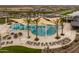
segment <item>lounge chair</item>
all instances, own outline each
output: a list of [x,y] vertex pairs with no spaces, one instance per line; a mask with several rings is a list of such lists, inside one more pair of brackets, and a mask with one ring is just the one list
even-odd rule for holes
[[45,45],[42,41],[41,46],[45,46]]
[[48,46],[48,44],[49,43],[45,42],[45,45]]
[[9,34],[13,35],[16,34],[12,32]]
[[1,45],[4,45],[5,43],[6,42],[1,42]]
[[52,45],[51,41],[50,43],[49,41],[49,45]]
[[35,42],[36,46],[39,46],[39,42]]
[[23,34],[20,32],[19,31],[18,36],[22,36]]
[[7,40],[10,40],[11,38],[12,37],[7,37]]
[[12,41],[7,41],[6,44],[12,44],[14,42]]

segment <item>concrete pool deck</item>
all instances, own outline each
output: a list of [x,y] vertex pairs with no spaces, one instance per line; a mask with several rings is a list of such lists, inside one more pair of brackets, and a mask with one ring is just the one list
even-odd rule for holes
[[[76,31],[71,30],[71,26],[70,23],[64,23],[64,33],[65,33],[65,36],[60,36],[61,38],[57,40],[57,39],[54,38],[56,37],[56,33],[54,35],[51,35],[51,36],[44,36],[44,37],[38,36],[39,39],[39,41],[34,41],[35,38],[35,35],[32,34],[30,30],[30,36],[32,37],[30,39],[27,39],[27,30],[18,30],[16,32],[22,32],[23,33],[23,36],[16,39],[13,39],[13,38],[10,41],[12,40],[13,41],[13,44],[8,44],[8,45],[5,44],[5,45],[2,45],[2,47],[5,47],[5,46],[20,45],[22,46],[30,47],[31,48],[43,49],[48,46],[34,46],[34,45],[30,45],[26,43],[28,41],[35,42],[37,43],[39,42],[42,43],[42,42],[44,43],[47,42],[48,44],[49,42],[57,42],[64,39],[64,38],[69,38],[71,41],[68,42],[67,44],[64,45],[61,45],[61,44],[59,45],[59,44],[53,45],[53,46],[49,46],[49,48],[58,48],[70,44],[73,41],[75,40]],[[5,31],[4,31],[5,33],[1,34],[4,35],[6,33],[6,34],[8,33],[11,32],[11,29],[9,28],[9,26],[6,25],[0,25],[0,26],[3,26],[4,27]],[[61,29],[59,28],[59,34],[61,33]],[[8,40],[5,40],[5,42]],[[5,26],[6,26],[6,27]],[[3,29],[2,29],[3,30]],[[6,31],[6,32],[5,31]],[[3,40],[2,40],[3,41]],[[9,40],[8,41],[9,41]]]

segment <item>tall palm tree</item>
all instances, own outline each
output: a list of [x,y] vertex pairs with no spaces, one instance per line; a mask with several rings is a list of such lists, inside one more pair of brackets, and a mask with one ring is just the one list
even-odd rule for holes
[[30,28],[30,19],[27,19],[27,23],[28,29],[28,38],[30,38],[29,32]]
[[0,35],[0,49],[1,47],[1,33]]
[[10,21],[10,16],[6,16],[5,18],[5,22],[6,24],[9,23],[10,25],[9,19]]
[[12,18],[12,15],[8,13],[7,14],[5,18],[6,24],[7,22],[10,26],[10,23],[11,25],[10,18]]
[[34,20],[36,24],[36,36],[35,41],[38,41],[39,40],[38,35],[38,24],[39,20],[37,19],[35,20]]
[[38,22],[40,21],[39,18],[38,16],[38,18],[34,20],[34,22],[36,25],[36,38],[33,40],[38,41],[39,40],[38,35]]
[[31,18],[29,16],[31,15],[27,15],[27,19],[25,20],[24,20],[27,24],[28,31],[27,32],[28,37],[27,35],[28,40],[30,37],[29,33],[30,27]]
[[8,18],[11,16],[7,13],[2,12],[6,15],[2,17],[5,19],[5,23],[7,24],[8,22]]
[[8,20],[6,16],[5,19],[5,23],[7,24],[8,21],[6,20]]
[[64,26],[63,21],[64,23],[64,18],[61,17],[60,19],[60,23],[62,27],[61,26],[62,32],[61,30],[61,35],[64,36],[63,30]]
[[58,31],[59,23],[59,19],[58,19],[55,21],[54,22],[56,26],[57,32],[56,33],[56,37],[54,38],[59,39],[60,37]]

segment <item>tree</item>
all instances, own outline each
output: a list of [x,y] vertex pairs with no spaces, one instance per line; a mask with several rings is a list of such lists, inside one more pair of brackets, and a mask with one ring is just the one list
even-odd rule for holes
[[1,33],[0,35],[0,49],[1,47]]
[[29,26],[31,22],[31,18],[29,16],[31,15],[28,14],[26,18],[28,18],[24,20],[25,22],[26,24],[27,22],[27,27],[28,29],[27,34],[28,34],[27,38],[30,38],[29,31],[30,30],[30,26]]
[[8,21],[9,17],[10,17],[9,13],[5,12],[2,13],[6,15],[2,17],[5,19],[5,22],[7,25]]
[[12,19],[12,15],[8,13],[7,14],[5,18],[6,19],[6,23],[8,23],[8,25],[12,24],[10,20],[11,17]]
[[62,16],[60,19],[61,29],[62,29],[61,34],[63,37],[64,35],[63,30],[64,26],[63,21],[64,23],[64,18]]
[[56,26],[57,31],[56,36],[55,38],[58,39],[60,38],[58,31],[59,23],[59,19],[55,20],[54,22]]
[[38,41],[39,40],[38,35],[38,28],[39,16],[38,18],[34,20],[34,22],[36,25],[36,38],[33,40]]

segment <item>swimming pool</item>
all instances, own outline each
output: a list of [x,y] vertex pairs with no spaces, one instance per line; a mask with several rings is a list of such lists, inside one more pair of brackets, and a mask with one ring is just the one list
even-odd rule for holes
[[[56,33],[56,27],[51,25],[45,25],[47,26],[41,25],[43,26],[38,26],[38,30],[37,35],[40,36],[48,36],[52,35]],[[28,26],[27,25],[19,24],[13,24],[9,27],[13,30],[28,30]],[[36,26],[34,25],[29,25],[29,29],[35,36],[36,34]]]

